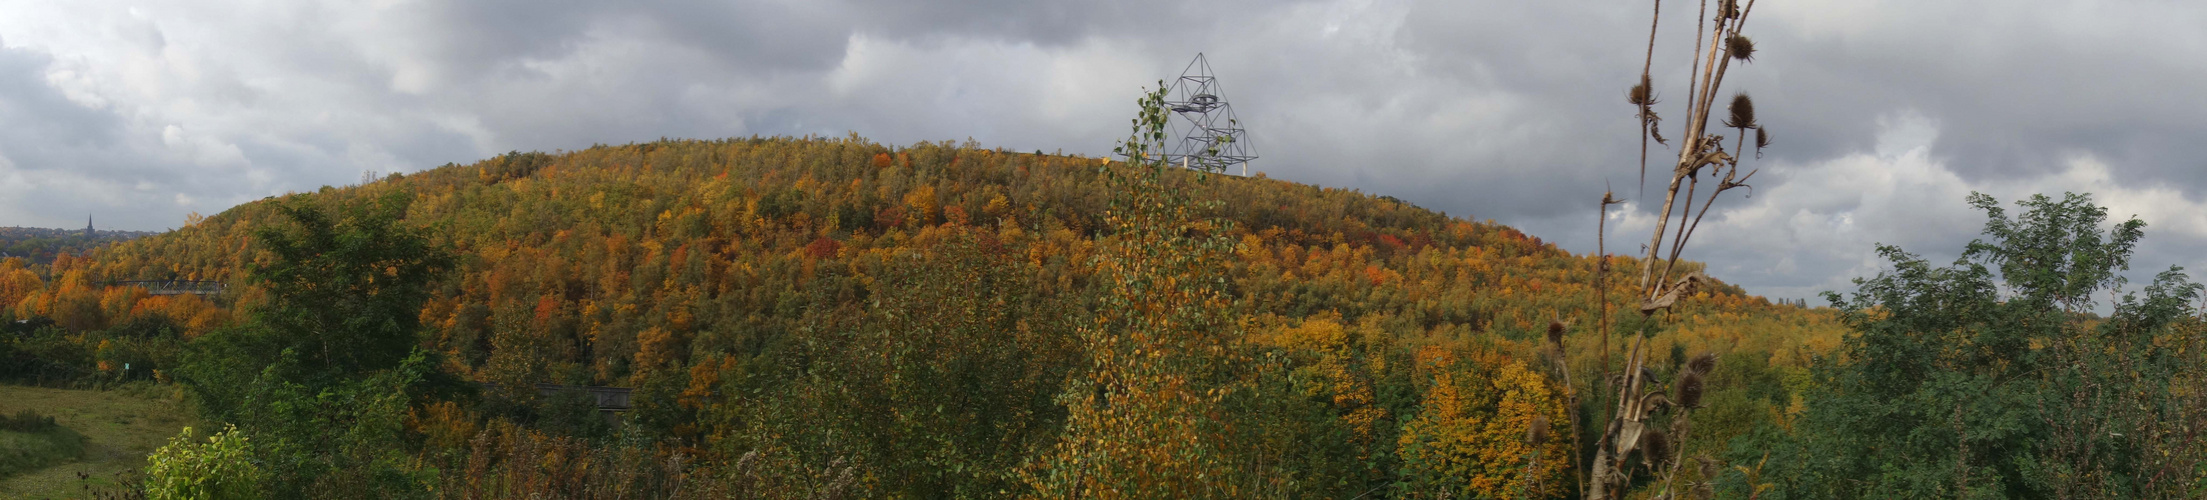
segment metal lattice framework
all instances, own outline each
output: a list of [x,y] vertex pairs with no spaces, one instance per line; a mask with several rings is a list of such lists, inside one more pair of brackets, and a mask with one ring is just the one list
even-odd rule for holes
[[1171,83],[1164,104],[1175,117],[1168,126],[1172,136],[1167,139],[1165,158],[1175,165],[1212,172],[1228,172],[1229,167],[1240,166],[1242,176],[1248,174],[1248,162],[1258,158],[1246,132],[1235,117],[1232,107],[1223,97],[1223,91],[1203,54],[1199,53],[1178,79]]
[[103,285],[117,287],[140,287],[148,290],[149,295],[218,295],[224,291],[224,283],[217,281],[187,280],[116,280],[102,283]]

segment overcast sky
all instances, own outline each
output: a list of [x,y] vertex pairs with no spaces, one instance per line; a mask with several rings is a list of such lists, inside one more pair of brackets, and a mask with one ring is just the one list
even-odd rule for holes
[[[971,139],[992,147],[1101,155],[1123,136],[1142,87],[1173,76],[1204,51],[1261,157],[1253,167],[1277,178],[1393,196],[1453,215],[1506,222],[1580,253],[1593,251],[1594,205],[1607,185],[1628,199],[1658,192],[1639,185],[1633,110],[1622,98],[1643,60],[1651,3],[1644,0],[1444,1],[1054,1],[768,0],[729,2],[421,1],[0,1],[0,225],[75,227],[90,213],[106,228],[160,230],[267,195],[356,182],[364,171],[409,172],[516,150],[566,150],[655,139],[855,133],[888,144]],[[1771,297],[1806,297],[1881,269],[1872,245],[1886,242],[1948,261],[1983,222],[1963,201],[1971,190],[2010,200],[2033,193],[2092,192],[2119,217],[2134,214],[2151,224],[2137,263],[2147,273],[2174,263],[2201,269],[2207,219],[2207,3],[2161,1],[1950,0],[1765,0],[1747,30],[1761,49],[1754,63],[1731,71],[1727,89],[1751,92],[1776,142],[1760,162],[1753,196],[1723,199],[1688,257],[1713,262],[1717,276]],[[1656,76],[1662,96],[1683,96],[1695,4],[1666,2]],[[1648,238],[1645,206],[1614,216],[1611,250],[1629,253]],[[1675,98],[1657,110],[1683,117]]]

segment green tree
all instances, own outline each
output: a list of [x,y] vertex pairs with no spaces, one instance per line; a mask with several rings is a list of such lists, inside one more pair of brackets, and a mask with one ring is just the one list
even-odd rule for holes
[[1244,355],[1224,276],[1219,273],[1234,245],[1224,221],[1199,216],[1200,207],[1170,183],[1182,173],[1163,161],[1166,115],[1162,88],[1140,98],[1141,113],[1134,121],[1134,134],[1117,149],[1127,160],[1101,166],[1116,195],[1105,218],[1111,233],[1099,239],[1092,322],[1078,330],[1086,365],[1083,375],[1069,379],[1058,401],[1066,407],[1067,421],[1055,448],[1029,463],[1026,480],[1043,497],[1090,496],[1110,498],[1239,496],[1255,493],[1241,485],[1226,437],[1232,425],[1218,410],[1223,400],[1242,386],[1229,378],[1230,361]]
[[411,198],[395,193],[331,211],[315,203],[312,197],[300,196],[277,205],[277,212],[291,224],[259,228],[254,235],[274,259],[250,269],[250,281],[266,289],[271,300],[253,314],[253,319],[268,330],[282,348],[299,350],[303,362],[337,376],[395,367],[417,346],[422,303],[429,297],[431,280],[453,263],[450,256],[401,222]]
[[235,423],[241,434],[255,437],[254,450],[273,476],[269,491],[277,497],[316,496],[402,496],[426,481],[406,464],[400,421],[409,405],[437,378],[432,359],[417,347],[420,311],[430,283],[450,262],[449,255],[400,222],[409,201],[404,195],[394,194],[361,203],[331,207],[310,194],[283,201],[277,210],[291,224],[264,228],[255,234],[273,258],[251,269],[250,280],[268,290],[268,299],[251,312],[248,323],[214,332],[194,343],[178,376],[208,421]]
[[1771,454],[1762,478],[1794,498],[1925,497],[2038,498],[2187,496],[2181,488],[2199,480],[2198,442],[2183,430],[2198,423],[2198,401],[2182,394],[2200,372],[2196,302],[2202,290],[2174,267],[2158,275],[2142,297],[2126,292],[2105,319],[2094,314],[2094,295],[2118,291],[2144,223],[2133,218],[2103,230],[2107,212],[2086,195],[2070,194],[2059,201],[2037,195],[2018,204],[2028,211],[2014,220],[1991,198],[1978,193],[1969,202],[1989,215],[1983,235],[1952,265],[1939,268],[1894,246],[1878,247],[1894,269],[1857,282],[1860,289],[1849,297],[1826,294],[1856,333],[1848,338],[1841,354],[1820,364],[1795,436],[1750,438],[1735,443],[1734,463],[1757,463],[1765,447]]
[[1064,410],[1054,399],[1073,365],[1072,325],[1077,312],[1070,300],[1042,292],[1030,266],[1012,259],[994,238],[961,230],[936,245],[892,258],[869,290],[866,311],[850,325],[820,325],[825,332],[801,358],[813,359],[809,375],[789,383],[805,407],[772,423],[787,444],[824,465],[838,459],[854,459],[880,477],[879,494],[917,498],[990,496],[1023,489],[1013,473],[1022,460],[1045,448],[1064,420]]

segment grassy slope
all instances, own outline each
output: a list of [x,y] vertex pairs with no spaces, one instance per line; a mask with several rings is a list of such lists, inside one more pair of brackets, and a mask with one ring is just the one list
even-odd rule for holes
[[16,430],[0,429],[0,477],[12,476],[16,473],[40,469],[79,457],[83,450],[83,438],[68,428],[59,426],[34,432],[24,432]]
[[146,455],[165,444],[167,439],[193,423],[188,412],[171,398],[151,393],[166,389],[150,389],[141,393],[125,391],[72,390],[0,385],[0,412],[11,414],[26,408],[57,417],[56,422],[89,437],[84,456],[77,461],[5,478],[0,483],[0,498],[65,498],[83,494],[85,482],[79,479],[79,473],[89,474],[94,487],[113,485],[118,474],[133,473],[143,467]]

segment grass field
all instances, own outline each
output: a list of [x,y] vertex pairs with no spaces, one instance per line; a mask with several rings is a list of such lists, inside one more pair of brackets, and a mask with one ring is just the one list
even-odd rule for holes
[[0,414],[0,477],[37,470],[75,460],[83,456],[85,438],[68,427],[59,425],[44,416],[26,412],[16,415]]
[[0,414],[12,414],[27,409],[55,417],[56,422],[86,437],[83,452],[75,461],[0,478],[0,498],[73,498],[83,496],[87,483],[97,488],[114,486],[119,478],[129,478],[144,465],[145,456],[166,443],[167,439],[194,422],[187,411],[176,402],[172,386],[143,385],[114,391],[73,390],[0,385]]

